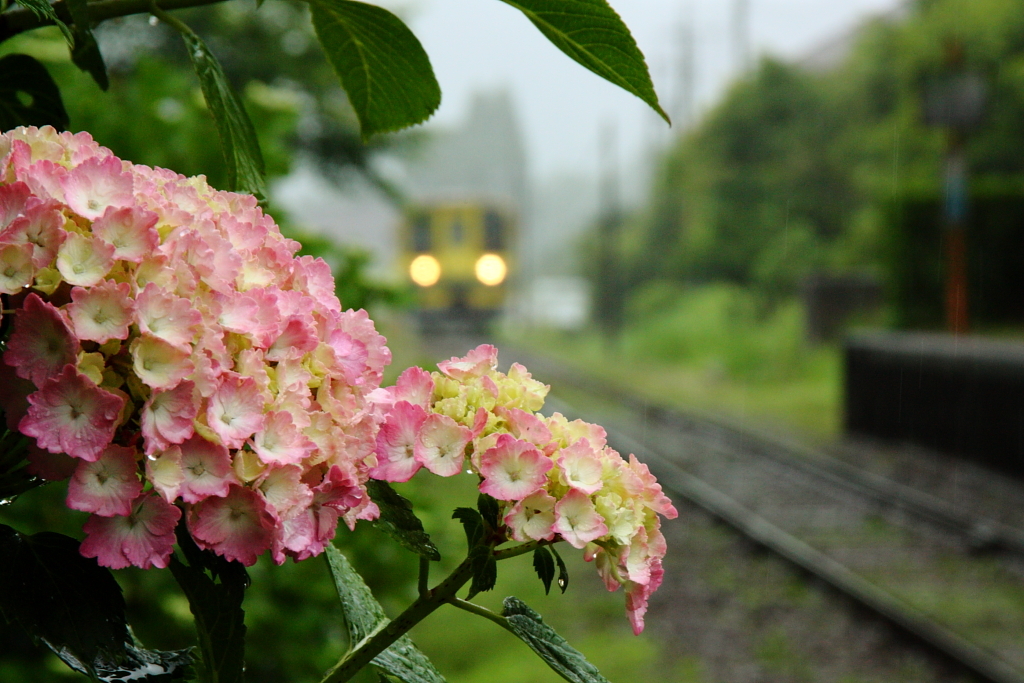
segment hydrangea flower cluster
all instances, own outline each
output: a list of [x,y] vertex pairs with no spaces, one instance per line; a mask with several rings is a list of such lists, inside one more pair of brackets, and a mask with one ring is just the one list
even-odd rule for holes
[[391,355],[365,311],[342,311],[328,265],[323,260],[294,256],[299,244],[284,237],[251,196],[215,191],[204,180],[121,161],[86,134],[57,133],[51,128],[22,128],[0,135],[0,290],[14,323],[0,368],[4,389],[0,399],[9,427],[36,439],[29,462],[34,474],[51,479],[69,478],[67,506],[90,513],[80,551],[111,568],[167,566],[175,539],[174,530],[182,514],[197,545],[250,566],[267,550],[277,562],[319,554],[334,535],[340,517],[350,525],[379,513],[363,488],[373,466],[380,415],[372,398]]
[[408,481],[421,467],[441,476],[452,476],[466,468],[480,477],[479,491],[498,499],[509,538],[522,542],[563,540],[583,551],[596,566],[609,591],[625,585],[627,613],[636,634],[642,632],[648,599],[663,580],[662,558],[667,550],[658,515],[675,519],[677,512],[645,465],[631,455],[627,461],[606,443],[605,429],[579,420],[570,421],[557,412],[548,418],[538,414],[549,388],[537,381],[520,364],[513,364],[507,374],[497,371],[497,349],[483,344],[465,356],[438,364],[439,372],[429,373],[419,368],[409,368],[387,392],[390,405],[377,437],[378,464],[371,471],[371,477],[394,482]]

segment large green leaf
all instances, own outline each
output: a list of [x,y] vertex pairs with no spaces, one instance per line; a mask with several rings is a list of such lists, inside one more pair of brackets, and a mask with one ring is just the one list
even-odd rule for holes
[[74,64],[91,75],[102,90],[108,90],[109,84],[105,64],[92,31],[87,4],[87,0],[65,0],[73,21],[72,32],[74,39],[71,49],[71,57]]
[[67,129],[69,120],[57,86],[43,65],[33,58],[22,54],[11,54],[0,58],[0,130],[6,131],[21,125],[33,125],[38,126],[51,125],[59,130]]
[[182,562],[172,555],[169,567],[175,579],[185,594],[194,618],[202,657],[198,667],[198,680],[202,683],[242,683],[244,679],[244,654],[246,629],[242,605],[249,578],[244,566],[237,562],[230,562],[209,551],[200,550],[185,530],[183,525],[178,525],[177,538],[188,564]]
[[58,26],[70,46],[74,45],[74,38],[70,29],[57,15],[54,6],[49,3],[48,0],[17,0],[18,3],[31,10],[39,19],[46,19],[51,21]]
[[381,513],[373,523],[375,527],[389,535],[407,549],[431,560],[440,560],[440,553],[424,529],[422,523],[413,512],[411,503],[399,494],[386,482],[377,480],[368,480],[366,489]]
[[[344,555],[334,545],[328,545],[326,551],[327,560],[341,603],[344,617],[349,630],[350,646],[354,646],[371,634],[383,628],[390,622],[369,588]],[[417,648],[407,636],[402,636],[371,662],[385,673],[407,683],[446,683],[444,679],[424,653]]]
[[73,669],[102,681],[130,680],[139,682],[176,679],[184,675],[192,659],[188,651],[162,652],[143,650],[135,647],[125,617],[125,603],[119,586],[109,571],[79,553],[79,541],[61,534],[47,532],[26,536],[7,526],[0,524],[0,614],[49,648]]
[[584,655],[570,645],[549,626],[543,622],[541,616],[516,597],[508,597],[503,602],[503,615],[507,620],[510,628],[554,670],[571,683],[608,683],[595,666],[585,659]]
[[358,117],[364,139],[374,134],[398,130],[425,121],[440,105],[441,92],[426,53],[418,40],[399,18],[380,7],[350,0],[309,0],[313,23],[320,41],[339,78]]
[[199,36],[181,22],[169,17],[161,17],[180,32],[200,83],[204,97],[215,121],[225,158],[229,189],[252,194],[262,199],[267,195],[264,177],[265,167],[254,127],[241,101],[231,86],[219,63]]
[[643,55],[624,22],[605,0],[501,0],[522,11],[539,30],[556,46],[574,60],[603,78],[637,96],[652,108],[668,122],[669,118],[660,105]]

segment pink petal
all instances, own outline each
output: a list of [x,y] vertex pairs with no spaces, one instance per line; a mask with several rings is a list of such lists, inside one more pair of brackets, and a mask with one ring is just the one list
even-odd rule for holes
[[466,446],[472,438],[471,430],[459,424],[448,416],[437,414],[430,414],[420,428],[414,451],[415,458],[433,473],[442,476],[452,476],[460,472],[464,461]]
[[452,357],[449,361],[438,362],[438,367],[441,372],[455,379],[467,379],[482,376],[497,367],[497,348],[491,345],[483,344],[470,351],[465,357],[461,358]]
[[556,520],[554,528],[565,540],[575,547],[581,549],[585,547],[587,543],[607,534],[608,530],[603,518],[596,510],[593,503],[588,496],[580,491],[572,489],[555,505]]
[[232,486],[227,496],[208,498],[192,507],[188,517],[189,529],[199,547],[212,550],[226,559],[238,561],[247,566],[251,566],[263,552],[271,548],[274,536],[275,522],[261,496],[250,489],[240,486]]
[[138,476],[138,469],[134,449],[115,445],[110,445],[102,452],[97,460],[92,462],[81,460],[68,486],[67,504],[69,508],[93,513],[103,517],[131,515],[133,501],[142,493],[143,485]]
[[74,364],[79,350],[79,344],[56,307],[44,301],[34,292],[29,294],[15,317],[14,329],[4,354],[4,362],[15,368],[18,376],[32,381],[36,386],[40,386],[49,378],[59,374],[67,364]]
[[377,465],[370,472],[371,478],[394,482],[406,482],[421,468],[422,463],[415,458],[415,447],[417,435],[421,426],[427,418],[426,411],[421,407],[405,401],[399,401],[394,405],[381,426],[376,438]]
[[229,372],[222,376],[220,385],[209,399],[207,411],[207,421],[210,427],[228,448],[234,449],[239,448],[257,431],[263,427],[265,417],[263,412],[264,403],[256,382],[251,378]]
[[181,515],[181,511],[152,492],[142,495],[133,502],[131,514],[127,516],[103,517],[92,515],[83,527],[87,535],[80,547],[82,556],[96,558],[100,565],[119,570],[131,565],[146,569],[153,567],[166,568],[175,542],[174,530]]
[[480,458],[480,474],[485,478],[479,488],[481,492],[486,493],[500,500],[520,500],[541,487],[547,481],[547,473],[554,465],[550,458],[546,457],[530,443],[516,439],[508,434],[502,434],[498,437],[495,447],[488,449]]
[[19,432],[36,438],[38,446],[54,453],[63,452],[73,457],[94,462],[113,438],[125,401],[125,397],[101,389],[71,365],[66,365],[62,373],[46,381],[39,391],[29,395],[28,400],[31,405],[19,424]]
[[173,446],[169,451],[180,449],[181,455],[181,466],[184,477],[180,489],[180,495],[185,502],[196,503],[210,497],[221,497],[226,495],[232,485],[240,483],[232,467],[231,459],[227,448],[210,442],[196,434],[178,446]]

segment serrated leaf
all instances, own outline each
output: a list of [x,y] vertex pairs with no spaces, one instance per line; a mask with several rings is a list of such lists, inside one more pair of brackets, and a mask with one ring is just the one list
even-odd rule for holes
[[70,29],[57,15],[54,7],[46,0],[16,0],[18,3],[32,11],[38,18],[52,21],[60,29],[69,45],[73,47],[75,41]]
[[502,613],[514,633],[518,636],[554,670],[571,683],[608,683],[596,667],[544,622],[541,616],[517,598],[509,597],[504,600]]
[[471,508],[460,507],[455,509],[452,516],[463,524],[467,539],[468,553],[467,557],[470,561],[470,565],[473,572],[473,579],[466,599],[470,599],[480,592],[491,590],[495,586],[497,575],[497,565],[492,546],[484,542],[484,521],[480,512]]
[[124,602],[120,587],[108,570],[80,554],[78,540],[60,534],[47,532],[26,536],[5,525],[0,525],[0,613],[50,649],[72,669],[101,681],[130,680],[143,682],[150,680],[170,680],[184,675],[192,659],[188,650],[169,652],[142,650],[133,644],[124,613]]
[[241,101],[229,83],[218,61],[199,36],[181,22],[177,21],[171,25],[178,30],[182,37],[196,73],[206,102],[214,118],[226,162],[228,190],[249,193],[261,198],[267,196],[264,177],[265,167],[254,127]]
[[533,566],[538,576],[544,584],[546,594],[549,594],[551,584],[554,578],[555,569],[555,565],[550,553],[546,547],[538,547],[533,554]]
[[496,499],[489,495],[484,493],[479,493],[477,507],[486,525],[492,530],[496,531],[500,528],[501,524],[499,517],[500,513],[499,505]]
[[538,29],[557,47],[574,60],[601,77],[635,95],[645,102],[667,122],[671,122],[659,103],[644,57],[624,22],[605,0],[501,0],[523,12]]
[[71,61],[82,70],[90,74],[102,90],[108,90],[109,84],[105,64],[91,29],[87,0],[65,0],[69,12],[73,22],[71,30],[74,38],[71,48]]
[[[343,614],[349,631],[350,642],[352,647],[371,634],[385,627],[390,621],[366,584],[347,559],[334,545],[328,544],[325,554],[331,574],[341,602]],[[446,683],[444,679],[424,653],[417,648],[407,636],[403,636],[375,658],[372,664],[405,683]]]
[[321,45],[339,77],[358,118],[364,140],[374,134],[398,130],[425,121],[440,105],[441,92],[426,53],[419,41],[400,19],[381,7],[350,0],[309,0],[313,23]]
[[373,522],[374,526],[390,536],[410,551],[434,561],[440,560],[440,553],[425,531],[421,521],[414,513],[410,502],[398,493],[386,482],[377,480],[368,480],[366,487],[371,498],[380,510],[380,516]]
[[227,561],[208,551],[201,551],[179,525],[178,541],[189,563],[185,564],[172,554],[169,566],[173,576],[187,597],[194,618],[202,656],[198,665],[200,682],[209,683],[241,683],[244,679],[244,653],[246,629],[242,605],[245,591],[249,584],[248,573],[240,563]]
[[552,545],[549,549],[553,555],[559,570],[559,573],[557,582],[562,594],[564,594],[568,587],[569,581],[569,576],[568,571],[564,562],[553,545]]
[[471,550],[482,542],[484,529],[482,517],[478,511],[471,508],[459,507],[453,511],[452,518],[459,520],[463,526],[467,539],[467,546]]
[[[23,125],[32,125],[39,126],[50,125],[59,130],[65,130],[69,124],[68,116],[63,104],[58,87],[42,64],[30,56],[21,54],[11,54],[0,58],[0,130],[8,130]],[[26,103],[22,98],[30,100]]]

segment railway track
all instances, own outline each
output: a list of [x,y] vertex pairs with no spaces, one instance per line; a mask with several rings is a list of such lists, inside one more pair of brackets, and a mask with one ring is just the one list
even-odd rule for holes
[[755,543],[877,617],[944,664],[971,679],[996,683],[1024,683],[1024,567],[1024,530],[994,518],[974,515],[953,503],[784,439],[658,405],[534,354],[506,349],[503,355],[520,361],[554,387],[548,408],[605,425],[612,445],[624,453],[632,452],[646,461],[668,490],[721,521]]

